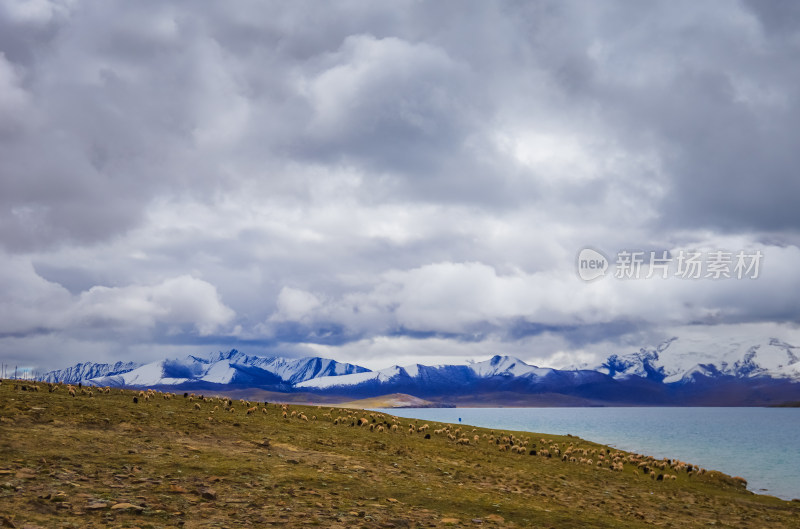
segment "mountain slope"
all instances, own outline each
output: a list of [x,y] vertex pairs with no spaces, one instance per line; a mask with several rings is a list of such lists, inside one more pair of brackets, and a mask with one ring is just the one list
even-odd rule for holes
[[99,377],[112,376],[132,371],[141,365],[133,362],[117,362],[113,364],[86,362],[77,364],[68,368],[49,372],[42,377],[42,380],[48,382],[57,382],[73,384]]
[[562,371],[529,365],[517,358],[497,355],[487,361],[465,365],[447,365],[427,366],[419,364],[404,367],[395,366],[377,371],[332,377],[320,377],[296,384],[295,388],[300,390],[359,396],[375,396],[390,393],[407,393],[426,398],[506,391],[529,393],[557,392],[578,395],[594,385],[596,391],[613,393],[610,388],[619,384],[611,377],[594,371]]
[[561,370],[530,365],[518,358],[497,355],[485,361],[463,365],[424,365],[392,366],[375,372],[359,366],[316,357],[294,359],[247,355],[235,350],[208,355],[168,359],[143,365],[131,363],[101,364],[85,363],[47,374],[44,380],[109,386],[157,387],[171,391],[253,389],[291,393],[305,392],[323,398],[368,398],[397,393],[443,402],[454,401],[475,403],[477,396],[505,395],[513,402],[522,402],[513,395],[539,395],[537,402],[552,394],[557,402],[620,405],[771,405],[800,399],[800,347],[774,338],[731,337],[714,341],[676,337],[629,353],[614,353],[595,365]]
[[623,355],[612,354],[598,365],[582,367],[596,370],[618,379],[626,379],[633,376],[665,383],[692,383],[699,377],[711,378],[732,377],[739,379],[762,377],[800,381],[800,348],[775,338],[733,337],[713,342],[703,340],[673,337],[654,347],[643,347],[639,351]]
[[102,386],[181,386],[196,385],[245,386],[289,390],[294,384],[322,376],[331,376],[365,372],[366,368],[355,365],[317,357],[290,359],[278,357],[263,357],[247,355],[235,350],[212,354],[207,357],[188,356],[183,358],[167,359],[142,365],[130,363],[111,366],[107,364],[95,364],[91,366],[80,364],[63,370],[53,371],[45,375],[45,380],[53,381],[57,380],[75,384],[80,383]]

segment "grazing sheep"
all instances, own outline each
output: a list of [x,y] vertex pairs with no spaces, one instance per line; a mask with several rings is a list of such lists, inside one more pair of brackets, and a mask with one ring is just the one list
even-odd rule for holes
[[257,411],[257,407],[255,405],[254,407],[248,408],[246,411],[246,415],[250,415],[256,412]]
[[[134,404],[138,404],[138,397],[134,396],[133,398],[133,402]],[[73,391],[73,395],[74,397],[74,393]]]
[[201,407],[199,403],[195,403],[194,405],[194,409],[196,410],[200,410],[201,408]]
[[299,414],[298,418],[301,420],[308,422],[308,419],[306,415],[301,413],[302,414]]

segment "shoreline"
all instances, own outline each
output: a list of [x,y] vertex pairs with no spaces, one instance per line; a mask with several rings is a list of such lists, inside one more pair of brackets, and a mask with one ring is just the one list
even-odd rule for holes
[[745,528],[769,515],[772,527],[792,529],[800,514],[800,504],[748,492],[742,479],[675,460],[665,460],[620,450],[575,436],[504,430],[412,419],[358,409],[280,404],[145,391],[139,392],[41,385],[38,390],[2,384],[0,388],[0,449],[7,456],[0,466],[0,523],[86,526],[121,527],[140,526],[187,527],[287,525],[296,527],[307,523],[334,528],[360,526],[431,527],[472,527],[480,520],[485,527],[650,527],[656,523],[685,527],[705,527],[712,522]]
[[[737,453],[730,454],[728,450],[733,441],[717,442],[704,440],[701,444],[682,440],[682,436],[675,436],[665,441],[658,429],[652,425],[643,426],[642,432],[632,437],[630,431],[620,428],[612,434],[602,429],[598,431],[594,428],[595,422],[602,422],[602,416],[609,414],[619,420],[619,412],[640,412],[632,421],[651,411],[664,411],[682,416],[689,412],[708,412],[713,416],[723,409],[729,412],[743,411],[747,412],[757,409],[752,407],[655,407],[626,407],[516,408],[506,407],[502,408],[420,408],[421,413],[415,414],[413,408],[396,408],[378,410],[390,413],[395,412],[407,417],[413,416],[421,420],[439,420],[478,427],[532,432],[537,428],[563,435],[575,434],[579,437],[622,450],[633,451],[663,457],[677,457],[694,460],[709,468],[724,469],[723,472],[744,476],[752,487],[747,490],[760,495],[773,496],[784,501],[800,501],[800,483],[795,478],[799,473],[792,471],[799,463],[785,460],[774,471],[764,472],[763,468],[769,468],[765,462],[771,459],[764,452],[747,457]],[[497,414],[482,414],[483,410],[496,410],[508,417],[515,416],[517,412],[532,411],[529,421],[518,420],[510,424],[499,418]],[[560,422],[560,429],[547,427],[551,423],[537,412],[542,412],[549,416],[559,411],[567,412],[567,418]],[[783,408],[758,408],[764,411],[773,410],[777,412]],[[601,416],[593,418],[596,410]]]

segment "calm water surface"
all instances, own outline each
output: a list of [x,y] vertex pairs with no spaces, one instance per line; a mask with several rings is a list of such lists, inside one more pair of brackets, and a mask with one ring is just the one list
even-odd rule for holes
[[677,459],[747,479],[749,490],[786,499],[800,498],[800,408],[618,408],[428,408],[380,410],[399,416],[435,421],[466,424],[497,429],[576,435],[584,439],[643,454]]

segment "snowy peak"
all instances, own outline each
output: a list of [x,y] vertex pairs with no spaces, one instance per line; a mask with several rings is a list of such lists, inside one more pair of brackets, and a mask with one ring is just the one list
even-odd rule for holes
[[377,371],[340,376],[319,377],[296,384],[296,388],[321,389],[354,386],[367,383],[376,384],[400,384],[418,386],[430,386],[453,387],[476,383],[476,381],[498,377],[509,379],[542,377],[554,371],[550,369],[544,369],[532,366],[515,357],[497,355],[488,360],[467,365],[441,365],[429,366],[418,364],[403,366],[394,366]]
[[688,339],[672,338],[653,347],[645,347],[628,354],[612,354],[593,369],[618,379],[623,379],[634,376],[664,383],[695,381],[698,376],[713,378],[725,376],[743,379],[758,377],[787,378],[800,381],[800,347],[772,338],[735,337],[713,342]]
[[495,355],[491,359],[473,364],[469,367],[479,376],[488,376],[507,375],[517,376],[529,372],[530,368],[525,362],[515,357]]
[[172,358],[141,365],[133,363],[101,364],[78,364],[69,368],[50,372],[45,376],[45,380],[106,386],[142,386],[175,385],[195,383],[265,387],[287,390],[297,383],[318,377],[343,375],[354,373],[368,372],[367,368],[347,363],[340,363],[330,359],[311,357],[296,359],[250,356],[233,349],[226,352],[214,353],[204,357],[190,355],[182,358]]
[[[299,389],[326,389],[334,387],[342,387],[355,386],[367,383],[385,383],[396,379],[400,377],[405,378],[415,378],[408,375],[407,369],[397,366],[393,366],[382,370],[372,371],[365,371],[335,376],[324,376],[302,381],[294,385]],[[412,366],[408,367],[413,371]]]
[[475,363],[470,366],[477,376],[481,377],[504,376],[513,376],[517,377],[531,375],[543,375],[553,370],[540,368],[528,364],[516,357],[495,355],[491,359],[481,362]]
[[623,356],[614,354],[608,357],[606,361],[601,364],[598,370],[616,378],[624,378],[630,376],[637,376],[661,382],[667,377],[663,366],[658,366],[659,356],[658,348],[649,350],[642,347],[638,352]]
[[[207,355],[172,358],[141,365],[130,363],[102,364],[84,363],[46,374],[45,380],[108,386],[172,387],[189,389],[256,388],[285,392],[304,391],[369,397],[394,393],[412,394],[421,397],[445,398],[449,396],[548,394],[568,395],[582,402],[666,403],[680,395],[688,402],[731,402],[738,398],[743,402],[773,403],[779,400],[795,400],[800,384],[800,346],[775,338],[752,336],[730,336],[713,340],[690,336],[670,339],[626,352],[616,352],[595,365],[563,370],[537,367],[513,356],[496,355],[484,361],[463,365],[397,365],[374,371],[355,365],[318,357],[294,358],[248,355],[234,349]],[[758,388],[756,392],[748,393],[741,388]],[[726,388],[716,394],[708,388]],[[705,401],[696,396],[708,391]]]
[[281,358],[273,358],[265,368],[279,376],[285,381],[291,384],[296,384],[308,380],[328,376],[340,376],[355,373],[369,372],[369,370],[360,366],[347,363],[340,363],[333,360],[316,357],[308,357],[295,360],[289,360]]
[[140,366],[140,364],[129,362],[117,362],[113,364],[87,362],[85,363],[80,363],[65,369],[50,372],[44,375],[42,380],[48,382],[56,382],[72,384],[76,384],[82,381],[98,377],[111,376],[130,371]]

